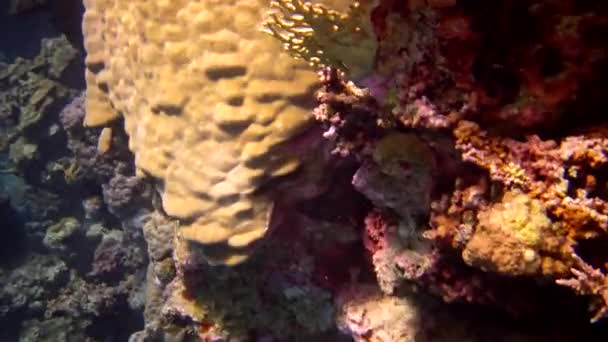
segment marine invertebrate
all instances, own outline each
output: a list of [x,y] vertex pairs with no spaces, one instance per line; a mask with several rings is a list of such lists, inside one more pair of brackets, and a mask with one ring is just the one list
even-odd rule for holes
[[85,333],[88,322],[77,322],[65,317],[54,317],[54,318],[38,320],[34,319],[26,321],[19,338],[26,341],[45,340],[65,340],[71,338],[86,340],[87,338]]
[[575,262],[574,266],[571,270],[573,277],[569,279],[558,279],[557,283],[571,288],[581,295],[592,296],[592,308],[597,312],[591,317],[591,322],[595,322],[608,316],[608,276],[601,271],[592,267],[573,252],[572,258]]
[[323,137],[331,141],[335,147],[333,153],[346,156],[352,153],[356,153],[365,148],[381,135],[382,127],[390,127],[391,121],[386,116],[382,117],[375,99],[371,95],[368,89],[359,87],[352,82],[347,80],[345,75],[334,68],[326,67],[319,71],[321,86],[316,96],[319,104],[313,111],[314,118],[323,124],[325,130]]
[[463,260],[468,264],[482,269],[508,275],[533,275],[540,274],[556,276],[565,272],[567,267],[559,258],[560,251],[565,251],[571,248],[559,224],[553,223],[549,218],[541,202],[519,192],[506,192],[501,201],[478,213],[476,229],[462,252]]
[[127,140],[124,133],[120,127],[113,126],[112,139],[116,146],[102,154],[98,149],[100,129],[84,127],[85,109],[85,94],[80,94],[63,108],[59,116],[60,121],[67,135],[67,146],[73,156],[67,160],[62,160],[59,164],[63,167],[59,170],[66,175],[66,183],[74,185],[89,180],[100,183],[106,183],[116,175],[131,176],[132,170],[132,156],[125,145]]
[[[381,1],[372,19],[378,42],[373,72],[357,86],[367,85],[369,89],[351,87],[348,78],[326,69],[320,73],[323,87],[314,117],[326,126],[325,137],[334,142],[340,155],[358,158],[360,168],[353,180],[358,190],[397,222],[391,223],[380,215],[371,215],[366,223],[365,245],[370,253],[381,287],[388,293],[399,286],[405,277],[449,301],[458,300],[497,305],[510,311],[510,304],[501,299],[500,277],[518,280],[521,298],[528,288],[542,288],[540,284],[528,285],[525,280],[563,277],[574,263],[570,250],[578,243],[604,241],[608,227],[606,183],[607,154],[605,119],[596,114],[605,112],[605,100],[600,94],[606,90],[606,45],[599,45],[595,35],[606,30],[606,10],[597,0],[576,7],[570,2],[502,0],[483,4],[449,0],[445,1]],[[405,183],[409,174],[387,173],[372,152],[383,138],[395,131],[410,133],[428,145],[427,153],[440,168],[433,173],[433,167],[420,171],[433,174],[433,182],[418,204],[421,213],[429,213],[413,223],[403,219],[411,206],[403,204],[405,189],[395,185]],[[581,253],[599,265],[608,259],[604,249],[581,249]],[[432,244],[428,250],[422,250],[402,235],[428,238]],[[398,144],[401,152],[407,154],[407,144]],[[414,227],[405,231],[412,233],[400,235],[402,226]],[[526,33],[518,27],[531,28]]]
[[[359,1],[354,1],[350,4],[348,12],[342,12],[327,8],[322,3],[298,0],[273,0],[270,4],[272,8],[276,9],[263,24],[264,31],[280,40],[286,50],[295,57],[306,61],[312,66],[338,68],[347,73],[355,80],[372,71],[376,56],[377,42],[371,19],[371,11],[374,1],[367,0]],[[331,0],[324,2],[344,4],[349,2]]]
[[553,140],[542,140],[537,136],[528,136],[525,142],[497,136],[493,136],[476,124],[468,121],[461,121],[454,131],[456,138],[456,147],[462,151],[464,160],[472,162],[486,169],[492,179],[504,185],[506,189],[519,189],[542,201],[547,210],[557,217],[570,237],[579,238],[598,230],[608,231],[608,205],[604,199],[603,191],[598,188],[597,179],[602,179],[599,173],[607,163],[608,139],[601,134],[591,132],[580,135],[572,135],[562,140],[560,144]]
[[2,282],[5,285],[0,292],[0,319],[20,311],[28,313],[33,313],[39,311],[42,305],[46,304],[46,299],[54,297],[69,281],[69,269],[63,261],[56,257],[37,254],[32,254],[24,264],[20,267],[0,274]]
[[107,152],[111,147],[112,139],[112,129],[109,127],[104,127],[101,132],[99,136],[97,147],[98,152],[102,154]]
[[345,333],[353,337],[355,342],[370,341],[414,341],[425,328],[423,321],[420,316],[421,312],[415,301],[410,298],[401,298],[385,295],[373,286],[354,284],[341,291],[337,299],[338,314],[337,319],[338,328]]
[[439,342],[475,340],[488,340],[505,342],[510,341],[541,341],[545,339],[562,338],[576,340],[576,336],[568,337],[560,333],[550,333],[543,337],[521,330],[516,325],[504,324],[504,320],[493,321],[465,310],[458,310],[442,305],[423,292],[406,292],[398,296],[388,296],[379,291],[373,284],[361,283],[352,283],[341,290],[336,299],[337,313],[336,318],[339,329],[357,342],[414,341],[435,341]]
[[435,166],[432,151],[424,141],[415,135],[388,131],[385,136],[378,140],[372,150],[368,152],[368,160],[364,161],[362,166],[355,174],[353,178],[353,184],[357,190],[363,193],[379,207],[391,208],[403,219],[410,216],[423,215],[427,211],[430,200],[430,192],[432,188],[432,174]]
[[45,246],[50,249],[60,253],[64,256],[74,252],[73,247],[74,243],[78,243],[78,235],[82,235],[83,231],[81,223],[76,219],[72,217],[62,218],[59,222],[48,227],[43,241]]
[[14,142],[10,145],[9,152],[9,157],[12,163],[20,167],[23,167],[27,165],[38,158],[39,158],[39,148],[37,145],[30,143],[26,138],[20,137]]
[[[145,266],[146,259],[139,244],[143,244],[141,233],[135,230],[110,230],[124,234],[125,252],[112,257],[108,252],[94,254],[102,237],[110,232],[99,223],[118,222],[105,209],[99,194],[106,175],[123,174],[133,170],[118,167],[132,164],[132,158],[120,144],[124,135],[118,127],[112,127],[117,144],[103,157],[95,158],[97,137],[89,138],[101,130],[82,128],[83,107],[71,106],[62,117],[66,130],[62,129],[59,112],[77,91],[78,84],[69,82],[84,76],[76,51],[62,38],[43,39],[39,52],[32,51],[34,59],[18,58],[8,64],[0,63],[0,128],[3,142],[11,143],[13,155],[9,156],[10,151],[1,151],[2,167],[14,167],[14,175],[0,174],[0,206],[4,207],[4,195],[8,195],[10,204],[19,220],[15,222],[9,212],[1,211],[3,232],[0,302],[0,340],[63,340],[68,339],[87,340],[98,339],[127,340],[131,331],[140,324],[137,316],[143,309],[137,305],[141,282],[138,270]],[[27,31],[27,35],[45,27],[44,35],[55,34],[49,25],[48,7],[44,7],[33,13],[24,13],[9,26],[3,25],[3,32]],[[105,276],[111,271],[112,279],[104,276],[103,283],[84,275],[93,268]],[[109,319],[116,328],[106,332],[95,328],[105,325]],[[20,46],[38,45],[40,41],[28,42],[18,38],[14,41]],[[0,38],[11,61],[11,42]],[[116,268],[101,267],[104,262],[108,265],[115,261]],[[9,157],[23,160],[12,164]],[[79,3],[70,0],[51,3]],[[79,206],[86,198],[84,212]],[[77,146],[73,156],[69,148]],[[101,331],[102,337],[91,330]],[[30,54],[20,49],[18,53]]]
[[104,279],[102,280],[121,278],[122,274],[121,269],[125,267],[125,260],[129,260],[128,255],[130,249],[126,247],[125,238],[121,231],[113,230],[103,236],[96,248],[93,256],[92,269],[89,275],[98,279]]
[[48,145],[40,144],[50,142],[57,143],[60,135],[56,126],[48,130],[59,109],[75,91],[69,84],[65,84],[62,79],[65,74],[74,71],[73,65],[77,60],[77,53],[63,37],[44,38],[40,44],[40,49],[35,57],[31,58],[17,57],[9,64],[0,61],[0,152],[9,149],[11,162],[23,171],[36,162],[43,162],[47,155]]
[[315,74],[303,63],[281,53],[281,46],[271,37],[254,29],[260,25],[268,9],[266,1],[198,1],[128,2],[113,0],[87,0],[83,27],[85,35],[87,92],[85,125],[98,126],[109,123],[123,113],[126,130],[138,172],[155,178],[160,183],[163,207],[167,213],[181,221],[179,233],[194,246],[202,246],[207,259],[212,263],[235,264],[246,260],[255,245],[266,233],[273,202],[272,188],[266,185],[298,169],[304,160],[300,151],[291,155],[284,143],[306,130],[310,122],[308,113],[312,106],[312,92],[318,83]]
[[[11,64],[0,63],[0,99],[2,99],[0,106],[1,117],[7,121],[2,125],[6,130],[6,125],[14,120],[19,122],[16,128],[20,131],[34,131],[46,121],[55,116],[57,110],[76,92],[67,84],[62,79],[66,74],[74,71],[74,65],[77,60],[77,53],[63,37],[42,39],[39,53],[33,59],[18,58]],[[7,133],[13,133],[11,128]]]
[[150,201],[151,191],[145,182],[141,177],[130,177],[118,174],[102,185],[103,199],[109,211],[118,217],[127,217],[131,216],[146,206]]

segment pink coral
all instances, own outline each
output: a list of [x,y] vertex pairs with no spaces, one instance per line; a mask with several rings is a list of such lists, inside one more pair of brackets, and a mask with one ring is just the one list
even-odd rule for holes
[[366,248],[372,254],[386,247],[384,238],[387,233],[387,230],[389,226],[386,216],[382,214],[380,210],[374,210],[368,214],[365,219],[365,232],[363,237],[363,241]]
[[571,270],[574,277],[569,279],[561,279],[557,280],[558,284],[572,288],[581,295],[592,296],[594,301],[593,306],[596,307],[596,312],[591,319],[591,322],[595,322],[603,318],[608,316],[608,276],[599,270],[594,268],[581,259],[579,256],[573,253],[572,257],[576,264]]

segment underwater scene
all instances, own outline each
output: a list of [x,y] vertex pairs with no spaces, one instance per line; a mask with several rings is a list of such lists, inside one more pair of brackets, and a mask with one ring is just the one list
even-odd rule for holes
[[0,342],[511,342],[608,342],[608,0],[0,0]]

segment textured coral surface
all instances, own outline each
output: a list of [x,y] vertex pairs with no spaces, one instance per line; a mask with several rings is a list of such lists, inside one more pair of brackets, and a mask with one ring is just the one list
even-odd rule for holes
[[299,167],[303,156],[291,155],[281,147],[290,138],[302,132],[308,124],[316,77],[313,71],[282,53],[280,44],[258,30],[264,15],[268,9],[266,1],[130,1],[85,1],[86,11],[84,21],[85,45],[87,52],[87,125],[94,126],[106,124],[122,114],[131,149],[134,153],[138,170],[159,180],[162,193],[163,207],[168,214],[180,220],[182,227],[180,231],[187,240],[207,246],[205,253],[210,260],[216,263],[234,264],[244,260],[249,254],[250,245],[265,235],[273,200],[266,185],[272,180],[290,173]]

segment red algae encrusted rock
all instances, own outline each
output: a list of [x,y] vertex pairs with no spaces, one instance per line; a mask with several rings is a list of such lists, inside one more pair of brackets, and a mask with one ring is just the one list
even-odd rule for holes
[[[608,195],[605,185],[608,180],[608,135],[602,114],[606,109],[608,46],[598,38],[608,30],[608,7],[601,1],[519,1],[503,0],[483,3],[462,0],[442,1],[399,1],[383,0],[371,14],[378,41],[374,72],[351,82],[337,71],[323,69],[316,118],[326,126],[325,137],[335,142],[335,152],[355,157],[361,165],[353,180],[354,187],[369,198],[377,209],[368,214],[365,224],[364,245],[371,257],[381,289],[390,294],[405,280],[437,293],[442,278],[429,276],[448,264],[451,274],[472,274],[468,279],[484,292],[494,293],[495,277],[534,280],[538,289],[572,272],[579,282],[559,281],[581,293],[601,298],[599,280],[605,269],[588,266],[608,263],[606,249],[585,247],[591,242],[608,239]],[[390,154],[406,163],[400,170],[390,161],[375,158],[387,137],[399,135],[423,147],[412,150],[412,143],[399,142]],[[403,259],[418,260],[415,273],[407,272]],[[594,320],[604,315],[601,307]]]

